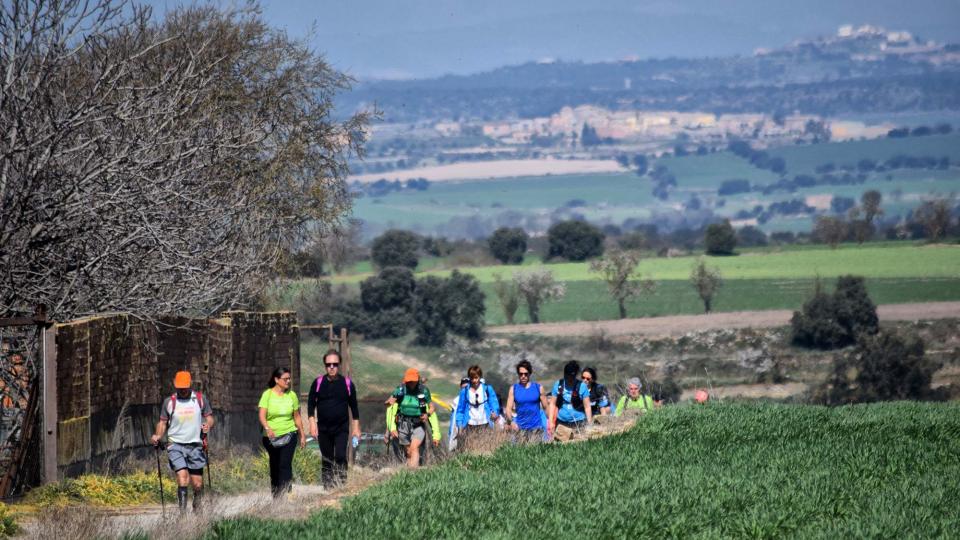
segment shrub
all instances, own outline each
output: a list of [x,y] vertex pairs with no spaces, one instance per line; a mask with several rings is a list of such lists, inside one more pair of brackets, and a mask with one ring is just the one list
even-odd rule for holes
[[557,223],[549,228],[548,233],[549,250],[546,258],[559,257],[572,261],[583,261],[603,254],[604,234],[596,227],[583,221],[575,220],[570,220]]
[[492,256],[504,264],[519,264],[523,262],[524,254],[526,253],[528,236],[522,228],[518,228],[501,227],[495,231],[488,241],[488,245]]
[[434,276],[429,276],[420,280],[417,285],[416,301],[413,311],[413,319],[416,325],[416,342],[421,345],[439,347],[445,344],[448,331],[474,340],[482,337],[485,309],[484,296],[474,276],[454,270],[450,277],[445,279]]
[[930,399],[939,397],[930,385],[933,375],[941,366],[925,356],[923,340],[914,334],[903,335],[890,331],[882,331],[872,335],[862,335],[854,349],[835,359],[832,374],[815,395],[815,401],[834,405],[874,401]]
[[372,313],[396,307],[400,307],[409,311],[412,305],[416,283],[413,273],[410,269],[401,267],[389,267],[384,269],[378,274],[362,281],[360,285],[362,303],[365,310]]
[[418,250],[421,243],[417,235],[412,232],[394,229],[386,232],[374,239],[371,248],[371,257],[375,265],[380,268],[395,266],[414,268],[418,265]]
[[736,233],[728,220],[724,220],[722,223],[712,224],[707,227],[704,240],[707,254],[712,255],[732,255],[737,243]]
[[16,521],[15,517],[10,512],[8,507],[0,501],[0,538],[12,536],[16,535],[20,530],[20,528]]
[[759,228],[752,226],[745,226],[737,231],[737,245],[748,246],[766,246],[768,243],[767,235]]
[[793,343],[800,346],[823,349],[832,349],[846,346],[855,342],[860,335],[876,333],[878,326],[878,320],[875,306],[868,296],[863,278],[855,276],[842,276],[838,279],[835,292],[832,296],[823,292],[819,280],[816,284],[814,294],[804,305],[801,311],[794,312],[791,322]]

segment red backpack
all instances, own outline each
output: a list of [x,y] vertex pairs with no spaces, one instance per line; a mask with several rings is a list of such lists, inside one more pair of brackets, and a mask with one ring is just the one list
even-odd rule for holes
[[[170,410],[168,415],[172,417],[178,400],[176,392],[170,396]],[[202,393],[198,391],[194,391],[191,395],[191,400],[195,395],[197,400],[201,411],[201,416],[203,410],[204,404],[203,400]]]

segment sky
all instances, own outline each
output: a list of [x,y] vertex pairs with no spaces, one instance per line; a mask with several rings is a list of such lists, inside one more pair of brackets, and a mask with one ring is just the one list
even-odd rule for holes
[[[397,79],[426,78],[452,74],[469,74],[532,61],[560,60],[593,62],[635,58],[691,57],[748,55],[758,48],[776,48],[798,39],[834,34],[841,24],[874,24],[893,30],[907,30],[926,39],[960,43],[960,0],[594,0],[306,0],[260,0],[265,19],[296,37],[308,37],[313,46],[334,66],[361,79],[382,78]],[[159,9],[180,3],[176,0],[148,0]]]

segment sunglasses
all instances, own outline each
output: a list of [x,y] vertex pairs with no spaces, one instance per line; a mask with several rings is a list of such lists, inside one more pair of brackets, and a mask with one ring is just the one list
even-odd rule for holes
[[529,376],[530,374],[530,372],[518,372],[518,376],[520,377]]
[[291,377],[280,377],[279,380],[284,381],[290,381],[291,379]]
[[591,382],[592,380],[593,379],[588,377],[584,377],[581,379],[585,382]]
[[340,364],[338,363],[325,363],[325,366],[328,368],[339,367]]

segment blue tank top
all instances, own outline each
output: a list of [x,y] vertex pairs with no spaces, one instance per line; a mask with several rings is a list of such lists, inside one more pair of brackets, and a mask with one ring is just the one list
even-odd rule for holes
[[514,399],[516,407],[516,422],[519,428],[525,430],[531,430],[544,428],[541,421],[540,392],[540,385],[535,382],[531,382],[529,388],[525,388],[519,383],[515,383],[513,387]]

